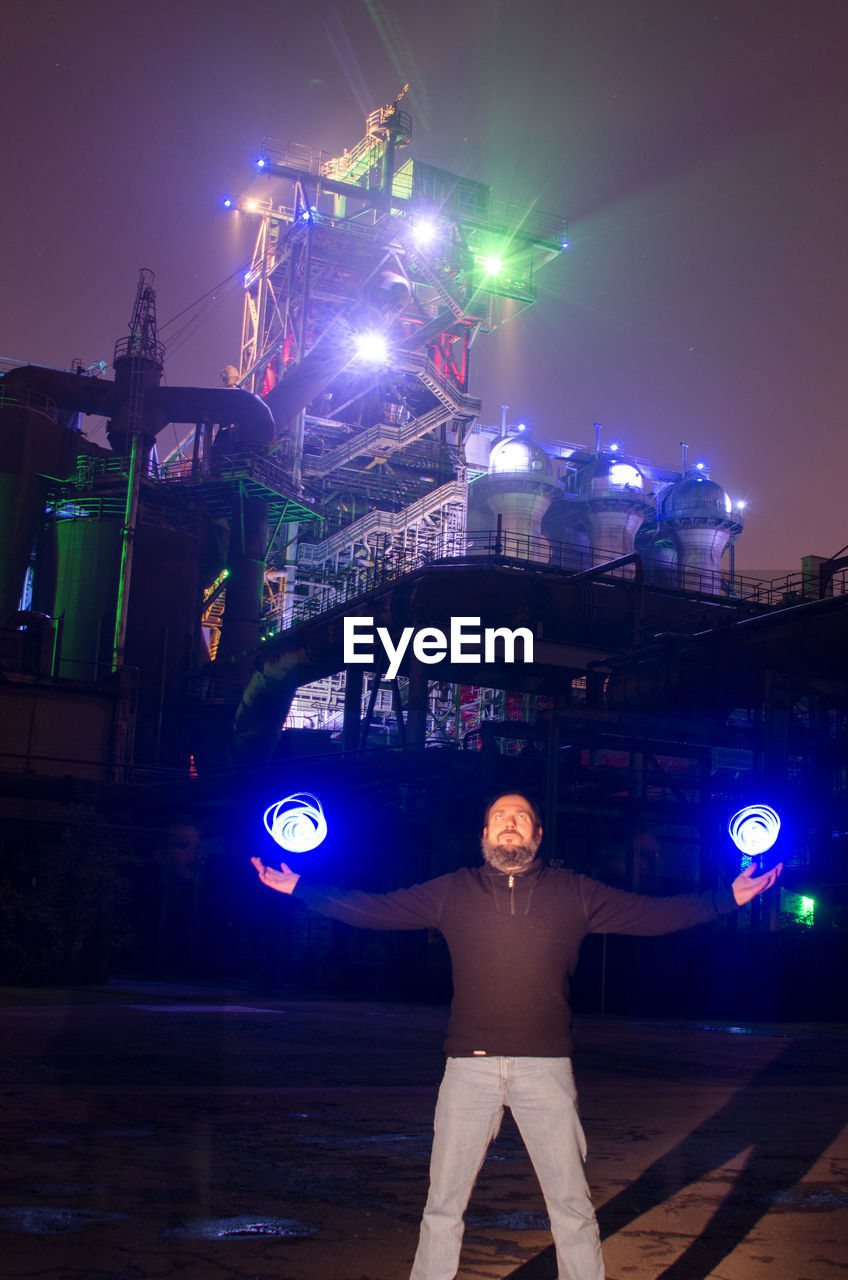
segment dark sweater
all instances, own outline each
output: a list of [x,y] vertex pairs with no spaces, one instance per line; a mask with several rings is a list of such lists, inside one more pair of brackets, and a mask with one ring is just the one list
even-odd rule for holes
[[538,858],[523,874],[511,876],[488,866],[460,870],[419,885],[380,895],[297,883],[294,894],[312,910],[355,926],[382,929],[438,928],[444,935],[452,958],[454,993],[445,1051],[450,1056],[485,1055],[559,1057],[573,1054],[569,985],[582,940],[588,933],[616,933],[646,936],[664,934],[715,919],[735,906],[731,890],[658,899],[620,891],[570,871],[545,867]]

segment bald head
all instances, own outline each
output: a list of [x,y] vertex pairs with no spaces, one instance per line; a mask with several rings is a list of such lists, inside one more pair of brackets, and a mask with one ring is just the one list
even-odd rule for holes
[[511,874],[519,874],[526,870],[535,859],[542,835],[542,828],[538,811],[533,803],[520,792],[507,792],[497,797],[487,808],[481,842],[482,853],[487,863],[499,870]]

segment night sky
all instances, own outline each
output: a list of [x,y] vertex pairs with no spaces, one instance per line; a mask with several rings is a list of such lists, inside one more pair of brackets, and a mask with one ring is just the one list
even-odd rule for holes
[[[529,311],[474,347],[473,390],[483,397],[483,421],[500,422],[500,403],[544,437],[592,445],[594,421],[635,455],[676,468],[684,440],[734,499],[748,502],[736,567],[776,573],[798,569],[803,554],[833,555],[848,541],[845,322],[848,294],[846,139],[848,135],[848,4],[843,0],[560,0],[337,0],[228,0],[4,0],[0,92],[4,125],[1,357],[67,367],[74,358],[111,361],[115,340],[126,333],[140,266],[154,270],[169,384],[217,385],[222,365],[239,360],[242,271],[253,242],[247,218],[223,211],[222,195],[246,187],[265,134],[337,152],[362,137],[366,112],[391,100],[407,80],[416,158],[491,185],[494,195],[568,216],[570,247],[539,277],[539,300]],[[105,443],[102,425],[88,418],[86,433]]]

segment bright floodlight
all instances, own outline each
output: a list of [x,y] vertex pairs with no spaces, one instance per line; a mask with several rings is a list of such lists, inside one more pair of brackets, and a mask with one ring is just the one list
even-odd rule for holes
[[387,363],[389,358],[389,350],[385,337],[380,333],[373,330],[359,334],[355,339],[355,347],[356,355],[362,362],[373,365],[383,365]]
[[756,858],[772,847],[778,836],[781,824],[779,816],[774,809],[766,805],[749,805],[734,814],[728,824],[728,831],[737,847],[745,857]]
[[609,466],[609,481],[612,486],[629,487],[639,489],[643,488],[643,477],[640,471],[629,463],[615,462]]
[[276,843],[285,851],[291,853],[307,852],[317,847],[324,839],[327,833],[327,824],[320,801],[312,793],[294,793],[269,807],[264,813],[264,825]]
[[425,247],[433,243],[437,236],[438,232],[437,224],[431,218],[420,218],[415,221],[412,230],[412,236],[415,243],[418,247]]
[[498,255],[492,255],[482,258],[482,264],[487,275],[499,275],[503,269],[503,261]]

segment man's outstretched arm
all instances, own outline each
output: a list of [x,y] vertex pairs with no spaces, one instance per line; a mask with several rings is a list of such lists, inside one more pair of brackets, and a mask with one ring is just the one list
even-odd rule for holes
[[257,856],[250,859],[264,885],[285,895],[295,894],[309,909],[357,927],[384,929],[411,929],[439,927],[442,906],[447,884],[453,879],[450,875],[419,885],[384,893],[343,890],[333,886],[300,883],[301,877],[282,862],[279,871],[267,865]]
[[760,875],[755,874],[756,868],[753,863],[730,884],[716,892],[670,897],[653,897],[621,891],[580,876],[576,877],[584,905],[589,931],[599,933],[620,933],[644,936],[653,936],[673,932],[715,919],[744,905],[773,886],[782,870],[782,863]]

